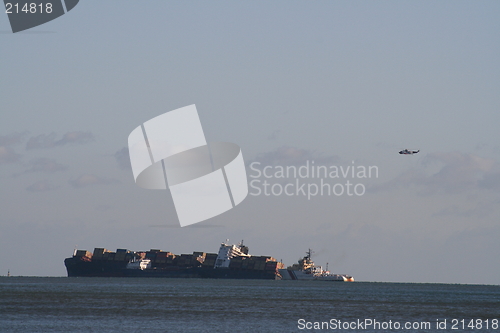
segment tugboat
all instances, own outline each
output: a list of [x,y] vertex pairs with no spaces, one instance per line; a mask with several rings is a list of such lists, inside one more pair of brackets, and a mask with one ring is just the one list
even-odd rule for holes
[[322,266],[316,266],[312,259],[312,255],[313,251],[309,248],[305,256],[301,259],[295,264],[284,269],[279,270],[281,276],[283,280],[307,280],[330,281],[348,282],[352,282],[355,280],[352,276],[344,274],[335,274],[331,273],[327,270],[323,270]]

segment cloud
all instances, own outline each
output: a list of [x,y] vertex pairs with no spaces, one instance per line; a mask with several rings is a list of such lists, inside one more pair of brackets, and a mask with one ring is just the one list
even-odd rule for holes
[[478,182],[479,187],[482,188],[492,190],[500,191],[500,172],[490,172],[492,173],[485,174],[483,178]]
[[260,162],[262,166],[273,165],[279,165],[283,166],[294,165],[296,166],[303,165],[308,161],[312,162],[313,161],[318,165],[324,165],[336,163],[341,160],[338,156],[330,155],[324,155],[313,150],[303,149],[287,146],[283,146],[273,151],[259,154],[254,160],[247,162],[248,165],[254,162]]
[[36,149],[47,148],[54,147],[55,139],[56,136],[55,133],[52,133],[48,135],[43,134],[37,135],[39,136],[31,137],[28,141],[26,147],[27,150]]
[[27,187],[26,190],[32,192],[41,192],[53,190],[57,188],[58,187],[51,184],[50,184],[45,180],[43,180],[35,183]]
[[127,170],[131,170],[131,166],[130,159],[129,150],[126,146],[115,153],[114,156],[119,168],[122,169]]
[[19,161],[21,157],[21,155],[16,153],[15,152],[12,148],[5,146],[0,146],[0,164],[15,163]]
[[65,134],[64,135],[62,139],[56,142],[56,145],[64,145],[70,143],[84,144],[94,140],[94,139],[93,135],[89,132],[84,132],[78,131],[76,132],[69,132]]
[[424,166],[437,163],[442,165],[442,168],[436,173],[424,178],[420,178],[428,193],[442,192],[453,193],[478,188],[481,181],[484,177],[488,177],[496,163],[493,159],[486,159],[473,154],[454,152],[447,153],[431,153],[424,157],[423,162]]
[[495,200],[491,201],[480,201],[475,204],[472,208],[468,208],[461,205],[453,205],[440,210],[432,215],[432,217],[462,217],[469,218],[474,217],[485,218],[492,215],[494,212],[498,211],[500,200]]
[[281,131],[279,130],[275,130],[269,135],[268,135],[267,139],[270,140],[276,140]]
[[32,160],[24,165],[30,168],[21,173],[15,174],[17,176],[28,173],[39,172],[48,173],[52,173],[60,171],[64,171],[68,169],[68,167],[57,162],[53,159],[45,158],[38,158]]
[[[370,188],[371,191],[388,190],[412,186],[416,186],[421,194],[427,195],[437,193],[456,193],[476,189],[493,189],[500,190],[500,170],[499,165],[494,159],[483,158],[473,154],[456,152],[445,152],[443,153],[431,153],[425,156],[420,167],[407,170],[392,180],[383,184]],[[440,169],[436,172],[429,174],[429,170],[437,166]]]
[[18,144],[22,142],[27,134],[27,132],[23,132],[21,133],[13,133],[8,135],[2,136],[0,134],[0,146],[10,146]]
[[118,181],[114,179],[98,177],[98,176],[90,174],[84,174],[74,180],[70,180],[69,182],[73,187],[77,188],[81,188],[94,185],[109,184],[117,183]]
[[27,133],[26,131],[22,133],[15,133],[7,135],[1,136],[0,134],[0,164],[15,163],[20,161],[22,155],[16,153],[11,147],[18,144],[22,142]]
[[90,142],[94,140],[94,136],[89,132],[76,131],[72,132],[69,132],[63,135],[61,139],[56,140],[56,133],[47,134],[49,135],[42,134],[30,138],[27,143],[26,148],[27,150],[36,149],[52,148],[69,144],[84,144]]

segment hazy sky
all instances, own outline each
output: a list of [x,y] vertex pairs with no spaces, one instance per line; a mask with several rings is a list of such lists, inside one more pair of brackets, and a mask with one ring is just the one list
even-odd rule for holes
[[[271,255],[291,265],[312,247],[317,264],[328,264],[332,272],[349,274],[362,281],[477,283],[500,284],[500,111],[500,3],[496,1],[395,1],[373,2],[341,1],[286,1],[219,1],[215,2],[159,1],[81,1],[70,13],[36,28],[12,35],[6,13],[0,16],[1,61],[0,182],[0,274],[65,276],[64,258],[71,255],[74,247],[91,250],[95,247],[139,249],[159,248],[180,254],[196,251],[216,252],[220,243],[228,238],[235,243],[243,239],[253,255]],[[378,178],[352,180],[366,185],[364,196],[259,196],[250,196],[233,210],[191,227],[180,228],[169,192],[140,189],[135,183],[127,161],[127,137],[134,128],[159,114],[192,104],[197,106],[207,141],[226,141],[240,144],[247,165],[256,160],[263,165],[304,165],[308,160],[325,166],[378,166]],[[404,148],[421,150],[418,155],[404,156],[397,153]],[[247,167],[248,176],[256,173]]]

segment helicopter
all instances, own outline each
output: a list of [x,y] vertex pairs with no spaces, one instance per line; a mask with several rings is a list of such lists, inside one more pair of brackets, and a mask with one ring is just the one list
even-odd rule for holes
[[399,151],[399,154],[412,155],[417,153],[421,150],[411,150],[405,149],[401,151]]

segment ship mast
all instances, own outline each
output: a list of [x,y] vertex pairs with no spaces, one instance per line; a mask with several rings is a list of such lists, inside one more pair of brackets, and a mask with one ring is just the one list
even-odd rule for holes
[[314,251],[313,251],[309,248],[307,252],[306,253],[306,258],[310,260],[312,260],[312,253],[314,253]]

